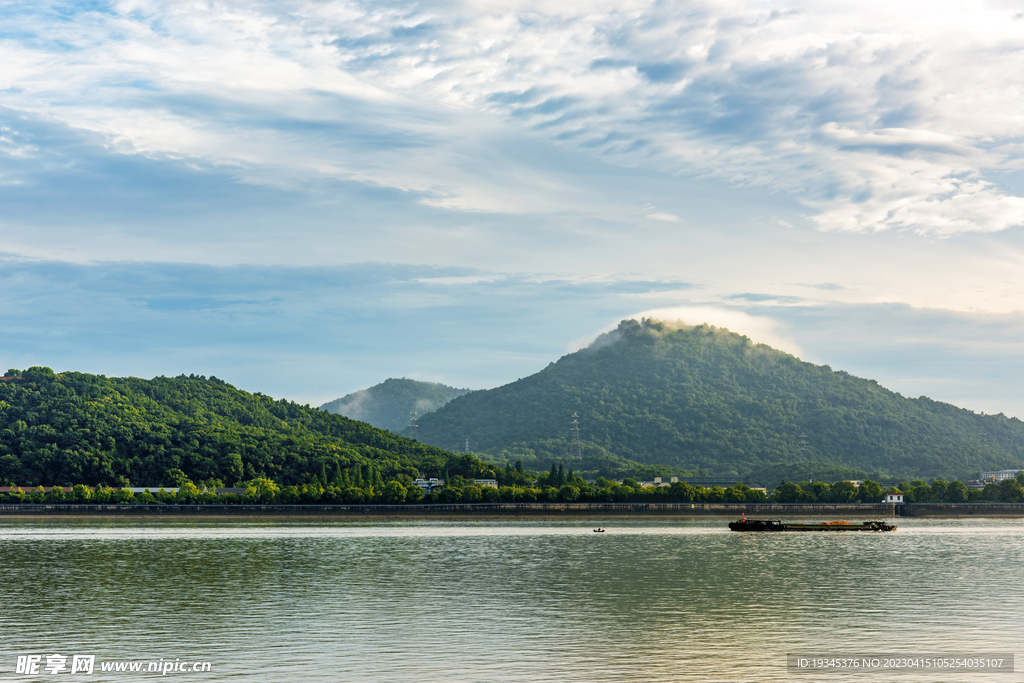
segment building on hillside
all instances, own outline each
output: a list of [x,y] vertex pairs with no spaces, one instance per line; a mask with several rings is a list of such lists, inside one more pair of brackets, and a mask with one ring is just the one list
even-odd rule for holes
[[474,479],[473,483],[478,486],[484,486],[497,488],[498,484],[496,479]]
[[412,484],[421,488],[426,494],[443,488],[445,482],[435,478],[426,479],[420,478],[414,480]]
[[998,471],[981,472],[980,478],[982,482],[991,483],[998,483],[1004,480],[1015,478],[1017,474],[1024,471],[1024,470],[1011,470],[1006,469]]

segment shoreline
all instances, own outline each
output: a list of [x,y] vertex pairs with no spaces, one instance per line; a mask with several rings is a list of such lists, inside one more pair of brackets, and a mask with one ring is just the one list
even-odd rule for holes
[[467,519],[533,517],[561,518],[572,517],[733,517],[776,518],[797,516],[838,518],[844,516],[869,517],[1024,517],[1024,503],[984,503],[828,504],[630,503],[465,503],[459,504],[399,505],[273,505],[248,504],[232,505],[36,504],[0,504],[0,518],[28,519],[93,518],[111,519],[126,518],[157,518],[312,519],[353,518],[398,519],[463,518]]

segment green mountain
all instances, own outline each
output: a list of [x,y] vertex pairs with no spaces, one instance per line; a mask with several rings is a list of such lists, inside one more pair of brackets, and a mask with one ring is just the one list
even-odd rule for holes
[[408,427],[413,416],[418,417],[436,410],[455,398],[469,393],[469,389],[459,389],[437,383],[416,381],[404,378],[396,379],[392,378],[372,387],[352,393],[321,406],[321,410],[346,416],[352,419],[367,422],[376,427],[398,432]]
[[180,470],[196,483],[219,480],[228,486],[260,476],[271,478],[282,486],[299,485],[357,467],[387,480],[401,476],[415,477],[421,469],[438,476],[453,455],[369,425],[287,401],[241,391],[214,377],[113,378],[74,372],[55,374],[48,368],[33,368],[23,372],[11,371],[0,382],[0,477],[9,485],[127,484],[134,486],[174,485],[174,470]]
[[[1024,467],[1024,422],[1001,415],[985,416],[926,398],[908,399],[869,380],[809,363],[726,330],[709,326],[680,327],[649,320],[629,320],[584,349],[565,356],[538,373],[505,386],[460,397],[419,421],[417,439],[442,448],[456,449],[468,439],[476,451],[501,461],[521,458],[529,467],[561,460],[579,470],[621,471],[623,460],[721,476],[803,471],[868,472],[878,477],[969,476],[981,470]],[[576,412],[584,462],[569,460],[575,453],[571,427]]]

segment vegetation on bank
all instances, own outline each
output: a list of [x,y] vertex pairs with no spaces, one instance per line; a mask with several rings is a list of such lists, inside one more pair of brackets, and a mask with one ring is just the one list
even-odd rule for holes
[[918,479],[909,482],[902,482],[883,491],[881,485],[871,480],[863,481],[859,487],[848,481],[842,481],[831,484],[821,481],[793,483],[783,482],[772,492],[771,501],[785,503],[822,503],[873,502],[880,501],[884,493],[902,493],[906,503],[943,503],[996,502],[1017,503],[1024,502],[1024,471],[1013,478],[997,483],[987,483],[984,489],[969,488],[961,481],[956,480],[949,482],[942,478],[934,478],[930,484]]
[[0,497],[0,502],[17,503],[235,504],[242,503],[277,504],[386,504],[390,505],[436,503],[565,503],[588,502],[699,503],[749,503],[766,502],[762,491],[752,489],[741,483],[725,489],[718,487],[707,489],[678,482],[668,487],[642,487],[633,480],[626,479],[621,484],[605,480],[589,484],[569,473],[560,485],[556,479],[537,486],[480,486],[456,476],[441,491],[426,493],[418,486],[395,480],[383,483],[341,487],[330,484],[326,487],[311,484],[281,487],[271,480],[261,478],[248,482],[243,495],[203,492],[194,486],[180,488],[176,493],[160,490],[136,495],[129,489],[99,488],[91,493],[85,486],[77,486],[68,494],[58,487],[45,492],[39,488],[27,491],[19,490]]
[[[693,486],[686,482],[675,482],[665,486],[644,486],[629,478],[616,482],[601,478],[589,483],[560,465],[539,478],[523,469],[520,462],[495,472],[471,456],[459,456],[451,466],[474,473],[471,478],[446,472],[447,486],[429,494],[403,476],[386,482],[377,469],[340,471],[326,485],[318,475],[308,484],[283,486],[262,476],[245,483],[243,494],[203,491],[180,471],[172,473],[178,491],[154,490],[136,494],[126,488],[99,486],[93,490],[79,483],[69,493],[59,486],[45,492],[42,486],[25,490],[18,488],[0,496],[0,503],[236,504],[385,504],[389,505],[443,503],[785,503],[820,504],[880,503],[883,493],[903,493],[906,503],[1024,503],[1024,473],[997,484],[991,483],[983,490],[969,489],[960,481],[947,482],[939,477],[929,484],[920,479],[885,489],[878,483],[867,479],[858,486],[850,482],[782,482],[769,496],[740,482],[726,488]],[[497,480],[498,486],[480,486],[472,480],[482,474]]]
[[[500,461],[521,459],[529,467],[542,467],[573,455],[572,415],[577,412],[584,459],[578,469],[610,475],[638,463],[670,469],[672,474],[726,476],[772,473],[778,463],[815,463],[875,474],[878,479],[911,479],[919,476],[965,478],[981,470],[1024,468],[1024,422],[1001,415],[983,415],[925,398],[908,399],[871,381],[809,363],[736,334],[706,325],[679,329],[653,320],[629,320],[585,349],[565,356],[540,372],[504,386],[459,397],[418,421],[417,439],[443,448],[460,449],[468,438],[474,450]],[[818,477],[795,467],[784,476]]]

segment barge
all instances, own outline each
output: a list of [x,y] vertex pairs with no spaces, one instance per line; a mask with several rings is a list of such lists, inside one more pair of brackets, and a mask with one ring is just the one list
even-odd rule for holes
[[843,521],[839,521],[815,523],[785,523],[777,519],[762,520],[748,519],[744,518],[730,523],[729,528],[733,531],[795,532],[817,531],[822,532],[879,531],[895,531],[897,527],[882,521],[866,521],[859,524],[853,524]]

